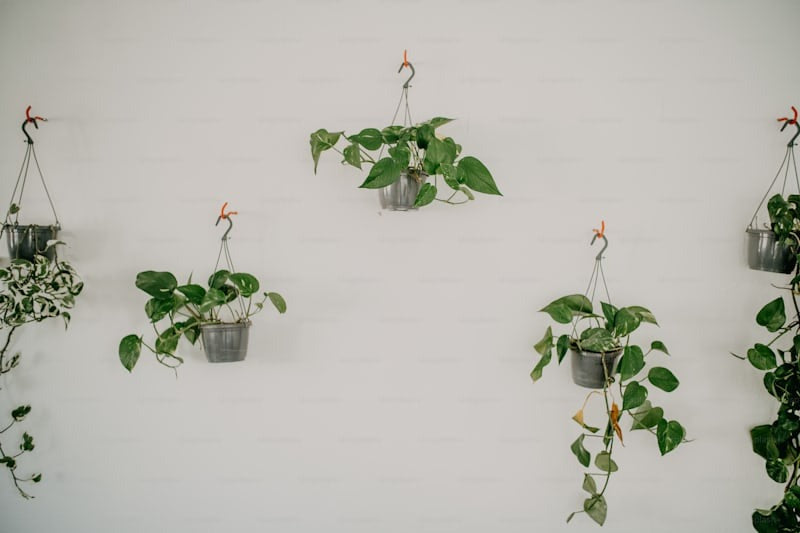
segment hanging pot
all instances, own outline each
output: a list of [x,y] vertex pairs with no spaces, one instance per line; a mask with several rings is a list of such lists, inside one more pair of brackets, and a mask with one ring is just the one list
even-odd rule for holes
[[200,326],[205,353],[208,361],[212,363],[237,362],[246,359],[250,322],[236,323],[205,324]]
[[[604,387],[606,380],[605,370],[612,376],[616,370],[616,366],[623,351],[622,347],[613,351],[601,353],[579,350],[575,345],[570,346],[571,362],[571,372],[574,383],[583,387],[595,389],[601,389]],[[604,367],[603,360],[605,360],[605,368]]]
[[796,263],[796,256],[791,247],[776,239],[776,235],[772,230],[748,228],[746,232],[747,236],[748,259],[749,269],[788,274],[792,272]]
[[428,175],[423,172],[415,171],[411,169],[407,169],[402,172],[400,176],[395,182],[388,186],[378,190],[380,204],[383,209],[401,211],[405,211],[413,209],[417,209],[414,205],[421,186],[426,182]]
[[48,241],[57,239],[57,235],[60,228],[56,225],[45,226],[33,225],[4,224],[3,229],[7,237],[8,250],[10,259],[24,259],[29,261],[33,261],[35,255],[42,255],[53,261],[56,255],[56,246],[47,248]]

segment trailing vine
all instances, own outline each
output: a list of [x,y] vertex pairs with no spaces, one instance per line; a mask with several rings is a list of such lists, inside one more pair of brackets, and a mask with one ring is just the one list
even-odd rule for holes
[[[68,310],[74,307],[75,299],[82,291],[83,285],[73,267],[66,262],[57,260],[51,261],[46,256],[36,255],[33,262],[23,259],[14,259],[8,268],[0,269],[0,330],[4,331],[5,336],[0,353],[0,377],[8,374],[19,365],[21,357],[20,352],[10,353],[13,335],[26,324],[43,321],[50,318],[61,317],[67,327],[71,318]],[[32,410],[31,405],[19,405],[10,410],[7,421],[0,428],[0,464],[6,467],[19,494],[26,499],[33,497],[23,488],[26,483],[39,483],[43,477],[41,473],[23,475],[18,472],[21,457],[35,449],[34,437],[25,430],[15,443],[12,439],[12,430],[25,420]],[[52,242],[48,247],[58,243]]]

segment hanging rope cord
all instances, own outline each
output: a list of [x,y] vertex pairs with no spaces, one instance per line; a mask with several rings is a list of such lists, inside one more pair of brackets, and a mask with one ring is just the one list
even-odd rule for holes
[[[27,118],[23,124],[23,131],[26,135],[27,139],[25,141],[27,145],[25,155],[13,190],[6,217],[6,224],[11,223],[11,209],[15,202],[18,207],[21,205],[30,166],[31,157],[36,165],[35,166],[55,219],[55,227],[60,228],[60,224],[54,204],[39,164],[35,150],[35,146],[33,141],[24,129],[25,125],[30,122],[35,122],[36,118]],[[17,225],[19,221],[19,211],[14,214],[13,224]]]
[[[594,303],[596,296],[599,283],[602,280],[602,286],[608,303],[612,304],[608,287],[603,268],[603,254],[608,246],[608,242],[602,232],[598,232],[593,239],[592,244],[599,236],[604,242],[604,246],[595,258],[595,261],[592,273],[584,295],[590,302]],[[571,335],[574,339],[577,332],[577,328],[580,316],[573,319]],[[599,320],[598,327],[600,327]]]
[[781,190],[781,195],[784,195],[789,175],[790,168],[793,169],[795,182],[798,192],[800,192],[800,177],[798,174],[796,159],[793,145],[787,147],[784,157],[776,174],[758,205],[754,213],[748,226],[748,229],[756,229],[755,225],[758,214],[776,183],[781,174],[784,174]]
[[[224,213],[224,209],[227,203],[223,207],[223,209],[217,221],[226,220],[230,224],[229,228],[222,237],[217,259],[213,270],[213,274],[217,272],[219,268],[221,259],[224,257],[226,266],[228,270],[232,274],[236,272],[228,244],[229,239],[228,235],[232,227],[232,222],[229,217],[233,214],[238,214],[235,212]],[[241,315],[240,319],[245,319],[247,315],[247,308],[241,293],[237,289],[237,299],[241,311]],[[231,309],[234,319],[237,319],[235,312]]]

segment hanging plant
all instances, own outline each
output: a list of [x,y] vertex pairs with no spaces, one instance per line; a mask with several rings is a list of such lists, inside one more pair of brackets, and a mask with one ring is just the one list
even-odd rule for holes
[[[331,132],[321,128],[310,135],[310,144],[315,174],[322,151],[333,150],[342,156],[342,163],[363,170],[370,168],[360,188],[379,190],[379,198],[382,208],[396,210],[416,209],[438,201],[449,204],[462,204],[474,199],[473,192],[494,195],[501,195],[490,172],[480,160],[471,156],[462,156],[462,147],[450,137],[438,136],[437,129],[453,120],[448,118],[438,117],[413,125],[408,104],[408,84],[415,74],[413,66],[405,58],[401,70],[405,67],[412,69],[412,75],[404,84],[399,104],[391,125],[381,129],[367,128],[355,134],[348,134],[343,131]],[[403,102],[405,106],[403,125],[393,125]],[[445,187],[451,190],[439,198],[440,189]]]
[[[74,307],[75,299],[82,291],[83,285],[73,267],[65,261],[50,260],[44,255],[35,255],[33,262],[23,259],[14,259],[9,267],[0,269],[0,327],[6,334],[0,350],[0,375],[8,374],[20,364],[21,354],[9,352],[13,335],[19,329],[27,324],[58,317],[64,320],[65,328],[69,324],[71,316],[69,310]],[[20,495],[27,499],[31,497],[23,488],[23,483],[39,483],[42,478],[42,474],[23,475],[18,473],[21,458],[34,450],[34,439],[26,430],[15,444],[9,444],[8,439],[31,412],[31,405],[19,405],[12,409],[6,422],[0,422],[0,464],[7,468]],[[59,243],[50,242],[45,252]]]
[[140,356],[142,347],[149,349],[161,364],[174,369],[184,362],[176,353],[180,340],[183,336],[193,345],[201,338],[209,362],[231,362],[244,360],[246,354],[249,334],[250,318],[262,310],[267,299],[281,315],[287,311],[286,303],[283,297],[275,292],[265,292],[259,295],[261,285],[256,277],[248,273],[234,272],[228,244],[228,237],[233,225],[231,218],[236,212],[225,213],[225,202],[216,223],[226,219],[230,225],[222,238],[217,264],[224,255],[228,269],[218,269],[208,278],[207,287],[192,283],[191,275],[186,284],[179,285],[175,276],[169,272],[143,271],[136,276],[136,287],[148,294],[150,298],[145,305],[145,312],[156,334],[156,340],[151,344],[144,343],[144,336],[132,334],[125,336],[120,343],[118,352],[121,363],[128,371],[132,371]]
[[[748,242],[748,264],[751,269],[789,274],[794,269],[798,250],[798,241],[790,231],[795,221],[788,205],[792,196],[784,197],[790,172],[794,174],[794,184],[800,194],[800,183],[794,151],[794,143],[800,133],[800,125],[797,120],[799,111],[792,105],[794,118],[782,117],[777,120],[783,122],[782,131],[789,125],[794,125],[798,130],[789,142],[782,162],[767,191],[756,209],[746,231]],[[783,179],[780,193],[770,197],[767,206],[770,224],[760,228],[757,222],[758,213],[781,175]]]
[[[605,495],[612,474],[619,470],[613,458],[615,443],[623,444],[622,420],[627,416],[631,422],[630,430],[644,430],[654,435],[661,455],[671,452],[685,440],[685,429],[678,421],[665,418],[663,409],[652,404],[649,398],[652,387],[668,393],[676,390],[680,382],[667,367],[647,365],[656,354],[670,355],[662,341],[652,341],[647,351],[632,342],[632,335],[643,324],[658,325],[652,313],[642,306],[615,307],[610,302],[602,266],[604,248],[597,256],[589,285],[591,298],[586,294],[572,294],[557,299],[541,309],[559,325],[571,325],[570,332],[555,337],[552,326],[548,327],[542,339],[534,347],[541,357],[531,373],[532,381],[537,382],[555,355],[559,364],[570,353],[573,381],[580,386],[595,389],[588,394],[573,419],[583,430],[569,448],[583,467],[596,469],[585,473],[582,487],[588,494],[581,509],[567,516],[567,523],[577,514],[584,513],[601,526],[605,523],[608,508]],[[591,398],[602,399],[605,415],[600,423],[586,422],[584,412]],[[600,303],[600,312],[596,313],[592,302],[598,286],[598,280],[602,280],[607,300]],[[600,446],[592,462],[592,452],[587,447],[595,438]],[[599,237],[607,244],[603,225],[592,241]]]
[[[768,533],[800,530],[800,425],[800,367],[798,363],[798,351],[800,347],[800,267],[795,266],[794,276],[785,288],[791,310],[787,316],[786,298],[780,296],[763,306],[756,315],[756,323],[774,335],[766,344],[756,343],[747,351],[746,358],[757,370],[764,372],[763,383],[766,390],[778,403],[777,417],[772,423],[755,426],[750,432],[753,451],[763,459],[767,475],[775,482],[784,486],[781,499],[769,509],[757,509],[752,515],[752,525],[757,532]],[[770,199],[769,206],[773,229],[778,240],[790,244],[795,251],[800,234],[800,195],[790,195],[787,200],[778,195]]]

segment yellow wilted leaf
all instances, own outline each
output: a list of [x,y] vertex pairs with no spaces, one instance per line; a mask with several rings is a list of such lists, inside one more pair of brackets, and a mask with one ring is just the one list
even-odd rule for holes
[[584,420],[584,414],[583,409],[581,409],[571,418],[575,421],[582,427],[586,426],[585,425]]
[[623,439],[621,428],[618,423],[620,412],[618,405],[614,402],[612,405],[610,416],[611,418],[611,423],[614,430],[619,438],[620,442],[624,444]]

